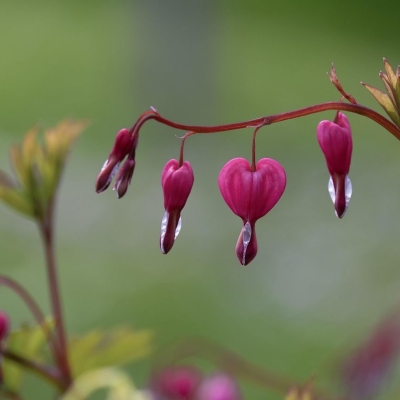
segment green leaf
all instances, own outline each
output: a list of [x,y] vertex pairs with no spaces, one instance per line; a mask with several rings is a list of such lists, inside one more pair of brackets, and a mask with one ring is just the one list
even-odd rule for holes
[[0,176],[0,198],[8,205],[28,216],[41,220],[44,216],[53,199],[60,180],[62,171],[68,154],[75,140],[87,125],[87,122],[66,120],[61,122],[55,127],[44,132],[44,139],[40,140],[38,126],[29,130],[20,143],[11,147],[10,156],[17,183],[15,184],[5,175]]
[[[40,358],[38,356],[42,347],[46,341],[44,330],[47,329],[50,333],[54,327],[54,322],[51,320],[47,320],[45,329],[40,325],[25,325],[18,331],[11,332],[7,341],[7,350],[32,361],[36,361]],[[23,373],[25,372],[24,368],[20,366],[16,363],[7,359],[3,359],[3,372],[5,385],[10,391],[17,392],[19,391],[22,381]]]
[[392,87],[395,87],[397,80],[396,74],[395,74],[391,65],[385,58],[383,59],[384,65],[384,66],[388,79],[389,82]]
[[150,395],[145,392],[137,390],[133,383],[126,374],[115,368],[105,368],[88,372],[74,380],[74,384],[69,389],[62,397],[61,400],[78,400],[87,399],[90,394],[98,389],[109,388],[107,400],[150,400]]
[[391,85],[391,83],[389,80],[388,76],[382,73],[380,73],[380,76],[385,86],[387,93],[396,109],[397,110],[399,109],[399,105],[398,100],[396,96],[395,87]]
[[110,331],[106,331],[96,330],[85,335],[85,336],[71,340],[69,347],[69,356],[73,374],[76,377],[87,371],[101,367],[125,364],[146,357],[153,349],[153,339],[154,335],[152,331],[148,330],[135,331],[128,328],[118,328]]
[[400,117],[396,109],[389,96],[378,89],[372,86],[363,83],[363,86],[366,87],[369,91],[375,98],[384,109],[389,116],[396,125],[400,127]]

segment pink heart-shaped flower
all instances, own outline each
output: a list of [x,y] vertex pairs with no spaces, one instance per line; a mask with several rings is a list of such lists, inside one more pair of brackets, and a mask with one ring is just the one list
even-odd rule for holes
[[240,235],[236,248],[236,252],[240,262],[245,266],[254,258],[257,253],[257,243],[255,231],[255,224],[257,220],[267,214],[275,205],[283,194],[286,184],[286,175],[282,166],[276,161],[272,159],[264,158],[258,161],[255,171],[252,171],[250,164],[246,159],[240,158],[236,158],[229,161],[222,169],[219,175],[218,182],[221,193],[226,203],[235,214],[242,218],[244,225]]

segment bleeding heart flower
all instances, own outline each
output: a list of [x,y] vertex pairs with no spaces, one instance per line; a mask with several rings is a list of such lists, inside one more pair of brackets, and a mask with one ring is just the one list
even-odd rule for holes
[[241,264],[246,265],[252,261],[256,255],[258,249],[255,228],[255,224],[257,220],[267,214],[275,205],[283,194],[286,184],[286,175],[282,166],[276,160],[265,158],[259,160],[254,171],[252,171],[249,163],[246,159],[240,158],[236,158],[229,161],[222,169],[219,175],[218,184],[222,195],[225,201],[232,211],[243,220],[243,226],[236,247],[236,254]]
[[186,203],[194,182],[194,176],[192,168],[188,161],[183,162],[181,166],[177,160],[171,159],[165,166],[162,173],[161,182],[164,195],[164,204],[165,212],[162,219],[161,228],[160,246],[162,253],[167,254],[171,249],[175,240],[179,233],[181,228],[181,212]]
[[150,389],[156,400],[194,400],[196,397],[196,391],[202,378],[201,372],[192,366],[186,366],[182,366],[168,367],[153,374],[150,384]]
[[137,145],[138,139],[137,135],[133,138],[128,129],[121,129],[117,134],[115,140],[114,145],[111,151],[100,172],[96,181],[96,192],[99,193],[107,189],[116,173],[118,172],[119,166],[124,159],[132,150],[132,146],[134,146],[133,153],[133,160],[134,158],[134,152]]
[[343,217],[348,207],[352,192],[352,185],[348,175],[351,163],[352,147],[352,137],[350,124],[346,116],[342,112],[337,112],[336,116],[333,122],[325,120],[319,123],[317,129],[317,136],[318,142],[324,154],[329,172],[331,176],[328,185],[328,190],[335,207],[336,214],[339,218]]

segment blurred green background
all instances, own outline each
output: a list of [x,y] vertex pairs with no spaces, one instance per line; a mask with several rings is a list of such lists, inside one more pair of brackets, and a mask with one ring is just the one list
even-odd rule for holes
[[[319,120],[333,118],[333,111],[265,127],[258,136],[257,156],[276,158],[286,169],[288,180],[286,192],[274,210],[257,224],[259,254],[248,267],[240,267],[233,251],[242,223],[224,204],[216,182],[221,167],[232,157],[250,157],[251,130],[190,137],[185,154],[195,171],[195,185],[183,214],[183,229],[170,255],[161,255],[158,244],[163,205],[160,175],[166,161],[178,157],[180,132],[151,121],[143,127],[137,155],[137,165],[129,193],[120,201],[111,190],[97,196],[93,184],[119,129],[131,126],[142,112],[154,105],[163,116],[178,122],[208,125],[240,121],[340,98],[325,74],[333,61],[343,86],[361,103],[381,111],[370,94],[358,83],[362,81],[381,87],[378,75],[384,55],[395,67],[400,61],[398,34],[399,2],[353,1],[215,1],[152,0],[130,1],[1,1],[0,10],[0,168],[9,170],[8,149],[33,125],[51,126],[64,117],[90,118],[91,125],[77,143],[65,173],[58,204],[57,235],[62,290],[69,332],[79,334],[94,328],[128,324],[138,328],[155,328],[160,346],[193,333],[219,342],[254,362],[302,382],[315,373],[322,385],[335,388],[334,365],[346,351],[361,341],[371,328],[400,301],[399,197],[400,144],[380,126],[357,115],[350,115],[354,140],[352,168],[353,196],[346,218],[337,220],[327,191],[328,171],[314,135]],[[41,247],[33,224],[18,217],[2,206],[0,236],[1,272],[18,280],[34,293],[46,310],[50,310]],[[10,313],[14,326],[31,318],[19,300],[4,290],[0,290],[0,304]],[[51,398],[46,386],[32,377],[25,389],[26,399]],[[135,382],[141,385],[146,381],[149,361],[128,368]],[[247,399],[278,399],[282,396],[245,386]],[[394,383],[388,390],[397,393],[400,387]]]

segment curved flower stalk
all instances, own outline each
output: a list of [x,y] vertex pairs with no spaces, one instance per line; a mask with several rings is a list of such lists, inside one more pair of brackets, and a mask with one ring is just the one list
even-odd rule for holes
[[265,158],[259,160],[254,171],[252,170],[249,162],[243,158],[236,158],[229,161],[222,169],[218,178],[218,184],[223,198],[233,213],[242,218],[243,226],[236,245],[236,254],[239,261],[242,265],[247,265],[254,259],[257,253],[258,249],[255,227],[256,221],[268,213],[275,205],[283,194],[286,184],[286,175],[282,166],[276,160]]
[[163,254],[167,254],[173,246],[175,240],[181,229],[181,212],[186,203],[194,182],[194,176],[191,164],[187,161],[180,164],[178,160],[173,159],[168,161],[163,170],[161,179],[161,183],[164,195],[164,204],[165,212],[162,221],[161,226],[160,247]]
[[336,116],[333,122],[325,120],[320,122],[317,128],[317,136],[318,142],[325,157],[330,176],[328,187],[329,193],[334,204],[336,214],[338,218],[342,218],[347,210],[352,193],[352,185],[348,175],[350,169],[352,150],[353,145],[352,140],[351,128],[347,118],[342,112],[337,112]]

